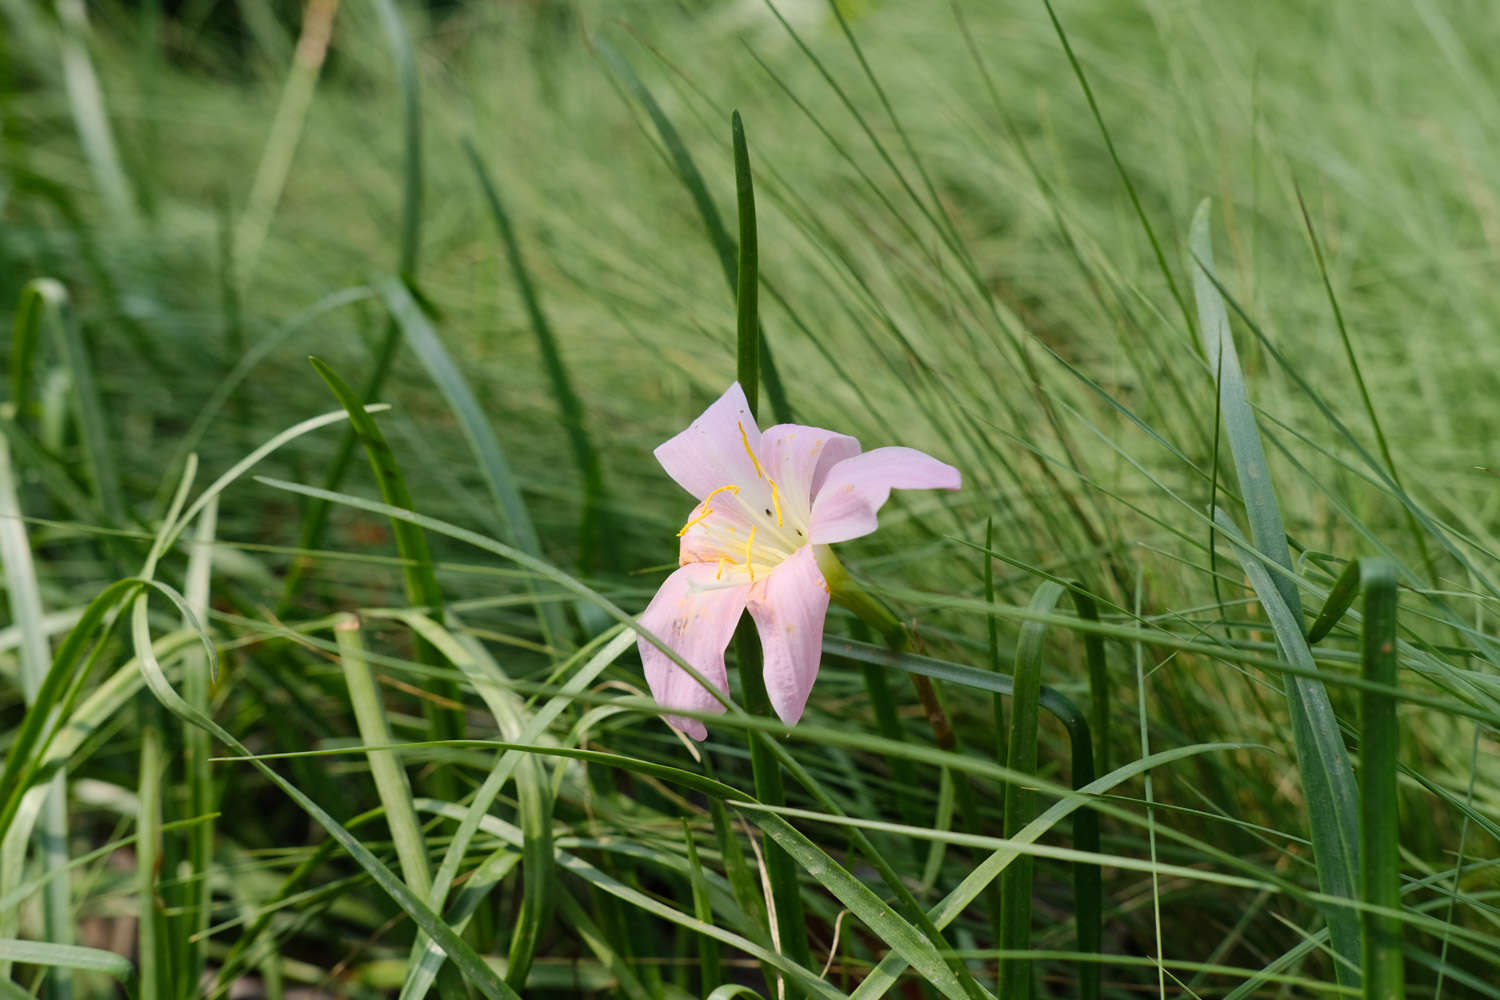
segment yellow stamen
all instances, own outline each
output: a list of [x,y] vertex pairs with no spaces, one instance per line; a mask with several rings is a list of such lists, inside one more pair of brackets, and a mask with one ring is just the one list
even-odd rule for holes
[[750,581],[753,583],[755,579],[751,557],[751,550],[753,545],[756,527],[752,525],[747,540],[745,550],[745,557],[746,565],[750,575]]
[[700,514],[688,521],[677,533],[677,537],[682,537],[693,527],[703,521],[713,513],[713,508],[705,506]]
[[779,503],[779,492],[776,482],[771,479],[767,479],[771,487],[771,496],[775,512],[777,527],[783,526],[783,521],[782,510]]
[[727,492],[731,492],[738,495],[740,487],[734,484],[730,484],[718,488],[712,491],[703,499],[702,503],[708,503],[712,498],[720,493]]
[[717,561],[717,569],[715,579],[717,581],[721,579],[724,567],[726,563],[733,565],[733,562],[726,557],[721,556]]
[[737,423],[742,439],[742,442],[747,454],[751,460],[758,478],[764,479],[765,477],[754,453],[748,443],[748,438],[742,422]]
[[737,495],[740,488],[736,485],[730,484],[711,491],[700,503],[701,513],[690,519],[686,525],[677,533],[677,537],[681,537],[694,526],[701,522],[713,513],[713,508],[708,505],[710,500],[715,496],[724,492],[731,492]]

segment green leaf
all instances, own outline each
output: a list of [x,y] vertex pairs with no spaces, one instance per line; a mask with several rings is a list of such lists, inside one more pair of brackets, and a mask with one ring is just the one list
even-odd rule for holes
[[1405,993],[1401,911],[1401,856],[1397,765],[1400,736],[1395,692],[1398,681],[1397,633],[1398,569],[1385,559],[1366,560],[1359,581],[1364,594],[1363,613],[1362,676],[1386,689],[1365,688],[1360,695],[1360,784],[1362,849],[1361,893],[1364,902],[1383,909],[1362,910],[1364,995],[1371,1000],[1403,1000]]

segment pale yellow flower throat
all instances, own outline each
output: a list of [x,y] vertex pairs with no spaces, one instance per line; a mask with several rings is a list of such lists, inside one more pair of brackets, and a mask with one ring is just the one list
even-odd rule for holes
[[[677,535],[680,539],[693,528],[701,526],[703,539],[714,553],[718,566],[715,579],[722,579],[726,567],[744,569],[752,583],[756,580],[756,563],[760,564],[763,572],[777,565],[805,543],[807,536],[804,527],[792,526],[792,532],[788,532],[778,484],[765,473],[749,442],[743,423],[738,423],[742,444],[759,481],[765,483],[769,491],[770,507],[759,508],[743,495],[740,484],[725,484],[706,495]],[[734,512],[749,523],[748,535],[741,541],[736,523],[724,519],[708,520],[719,510],[711,502],[720,497],[734,497]]]

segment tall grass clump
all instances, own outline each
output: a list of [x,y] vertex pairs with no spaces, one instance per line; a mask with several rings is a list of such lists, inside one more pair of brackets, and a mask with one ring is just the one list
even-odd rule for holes
[[[0,0],[0,310],[8,319],[0,423],[0,974],[4,996],[764,997],[1497,996],[1500,507],[1488,444],[1500,422],[1493,119],[1482,108],[1499,83],[1482,4],[1122,4],[1066,0],[950,3],[187,3]],[[874,535],[841,543],[816,686],[795,727],[773,714],[747,621],[701,743],[665,725],[642,677],[640,614],[672,569],[688,504],[651,454],[738,379],[764,424],[796,422],[926,452],[962,471],[962,490],[895,492]]]

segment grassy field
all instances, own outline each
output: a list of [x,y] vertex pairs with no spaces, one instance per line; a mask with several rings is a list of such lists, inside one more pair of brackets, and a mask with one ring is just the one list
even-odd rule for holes
[[[1079,997],[1500,997],[1499,499],[1491,443],[1500,431],[1498,28],[1488,3],[847,2],[307,3],[0,0],[0,308],[9,329],[0,412],[0,733],[0,996],[180,996]],[[901,624],[834,606],[807,714],[789,729],[764,710],[754,642],[730,651],[730,708],[697,744],[665,725],[646,689],[633,623],[677,562],[678,530],[695,508],[651,454],[742,376],[749,323],[730,112],[744,116],[758,252],[762,427],[789,421],[922,450],[962,471],[961,491],[894,493],[875,534],[837,546],[851,577]]]

